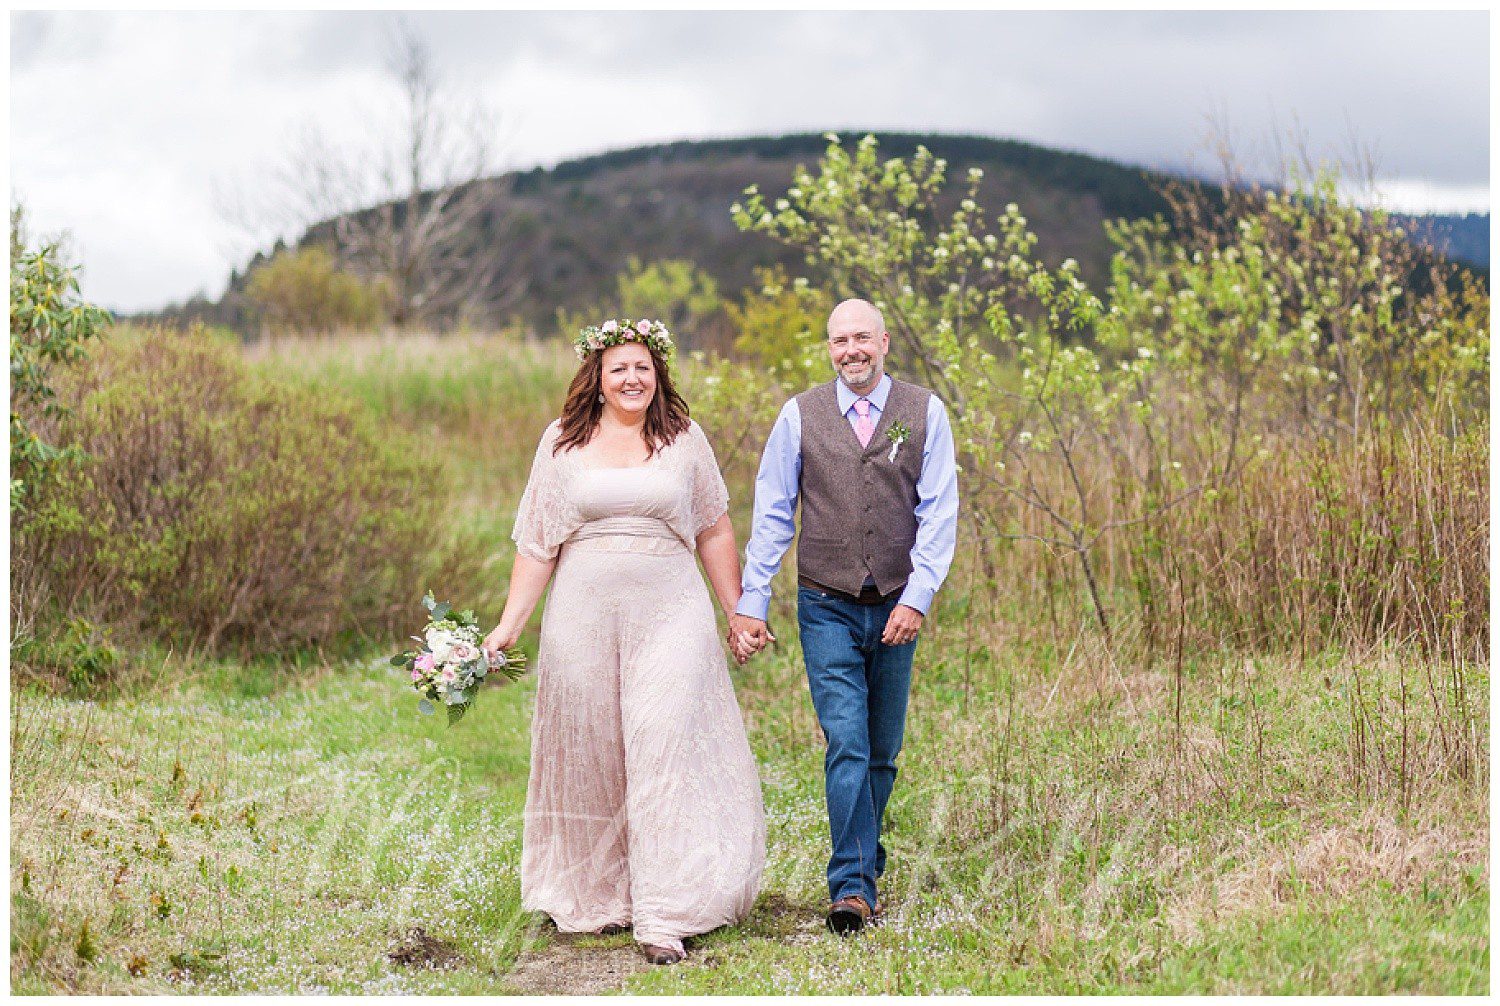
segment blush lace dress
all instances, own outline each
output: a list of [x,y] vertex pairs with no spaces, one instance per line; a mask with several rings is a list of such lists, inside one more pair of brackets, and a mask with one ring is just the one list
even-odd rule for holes
[[555,421],[542,436],[513,532],[519,553],[541,561],[557,560],[541,626],[530,774],[524,818],[521,889],[524,908],[547,913],[563,932],[590,932],[612,924],[633,927],[636,941],[682,950],[681,939],[738,921],[748,913],[760,889],[765,857],[765,823],[759,779],[727,670],[710,595],[696,561],[695,538],[727,511],[727,494],[711,447],[697,423],[641,467],[595,467],[573,450],[552,456],[561,425]]

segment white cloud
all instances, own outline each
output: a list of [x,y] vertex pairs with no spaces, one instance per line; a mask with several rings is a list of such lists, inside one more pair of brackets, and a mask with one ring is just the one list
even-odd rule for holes
[[[656,140],[861,127],[966,132],[1013,137],[1148,165],[1183,165],[1199,146],[1208,114],[1221,111],[1251,157],[1270,151],[1273,123],[1298,123],[1316,147],[1338,151],[1350,135],[1377,150],[1388,199],[1402,208],[1481,209],[1488,204],[1488,32],[1484,14],[1045,14],[1006,12],[919,15],[825,13],[769,14],[491,13],[416,16],[454,82],[480,89],[509,113],[513,138],[507,163],[521,167]],[[13,15],[11,97],[12,183],[40,231],[70,230],[83,257],[88,294],[117,309],[144,309],[203,290],[216,293],[248,248],[215,208],[215,185],[255,186],[310,116],[354,134],[388,93],[381,71],[393,14],[105,14]]]
[[1389,210],[1406,213],[1434,213],[1457,214],[1476,212],[1488,212],[1489,191],[1487,186],[1445,186],[1419,180],[1413,181],[1393,179],[1378,183],[1375,202]]

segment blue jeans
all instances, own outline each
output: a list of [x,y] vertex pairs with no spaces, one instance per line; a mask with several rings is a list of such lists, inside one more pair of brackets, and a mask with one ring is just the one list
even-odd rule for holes
[[862,606],[807,587],[798,587],[798,623],[812,700],[828,745],[825,757],[825,791],[833,850],[827,869],[830,901],[858,893],[872,906],[877,903],[876,880],[885,870],[886,853],[880,837],[882,819],[897,773],[895,761],[902,744],[915,641],[891,647],[879,640],[896,601]]

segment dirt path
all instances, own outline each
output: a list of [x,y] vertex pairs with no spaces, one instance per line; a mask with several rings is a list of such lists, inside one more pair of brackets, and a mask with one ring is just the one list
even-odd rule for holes
[[[564,934],[553,931],[547,944],[522,956],[504,980],[508,987],[524,994],[587,995],[621,991],[630,976],[651,968],[628,935],[603,939],[594,936]],[[747,939],[769,939],[792,944],[811,942],[825,936],[822,914],[816,907],[794,905],[777,893],[763,897],[740,930]],[[715,967],[715,953],[710,949],[693,947],[690,940],[688,962],[681,967]]]
[[[596,995],[623,991],[630,977],[651,968],[628,933],[613,937],[560,933],[548,926],[545,942],[521,955],[509,973],[489,972],[506,993],[538,995]],[[825,936],[821,913],[814,908],[793,905],[777,894],[763,898],[740,928],[746,939],[773,940],[789,944],[809,943]],[[388,953],[390,960],[405,967],[462,968],[467,963],[454,945],[430,936],[422,927],[412,927],[395,939]],[[715,967],[715,953],[709,949],[690,946],[687,967]]]
[[555,934],[551,943],[539,950],[523,954],[504,981],[518,993],[550,995],[592,995],[621,991],[630,976],[650,967],[634,944],[623,946],[602,946],[580,945],[560,934]]

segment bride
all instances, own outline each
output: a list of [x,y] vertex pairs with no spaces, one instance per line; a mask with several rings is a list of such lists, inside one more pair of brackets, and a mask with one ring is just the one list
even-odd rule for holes
[[542,435],[515,523],[517,554],[502,618],[482,644],[490,652],[513,646],[550,580],[552,584],[541,627],[530,775],[524,817],[521,889],[524,909],[548,913],[562,932],[617,932],[629,927],[651,963],[670,964],[686,959],[682,939],[743,919],[758,895],[764,866],[765,822],[758,776],[730,681],[710,599],[694,558],[695,550],[725,614],[734,612],[740,593],[740,565],[724,485],[711,446],[670,380],[671,337],[661,323],[611,321],[584,330],[574,344],[581,361],[559,418]]

